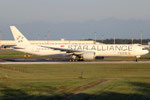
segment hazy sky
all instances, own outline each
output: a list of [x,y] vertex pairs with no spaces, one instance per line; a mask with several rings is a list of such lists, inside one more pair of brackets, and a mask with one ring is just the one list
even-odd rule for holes
[[[136,38],[139,38],[139,33],[143,31],[143,38],[150,38],[150,4],[150,0],[0,0],[0,29],[1,35],[3,39],[13,39],[12,35],[9,28],[10,25],[14,25],[18,27],[25,35],[25,36],[29,36],[29,39],[43,39],[48,33],[48,31],[51,31],[51,39],[59,39],[63,37],[70,39],[80,39],[84,36],[84,38],[92,38],[94,32],[100,33],[99,38],[100,40],[102,34],[107,38],[112,38],[112,33],[117,33],[119,38],[130,38],[132,32]],[[38,35],[36,34],[42,34],[43,38]]]
[[0,22],[2,23],[13,24],[11,23],[16,24],[21,23],[19,24],[26,23],[36,21],[57,22],[81,22],[91,20],[99,20],[114,17],[114,18],[125,19],[140,19],[145,20],[150,19],[150,0],[0,0]]

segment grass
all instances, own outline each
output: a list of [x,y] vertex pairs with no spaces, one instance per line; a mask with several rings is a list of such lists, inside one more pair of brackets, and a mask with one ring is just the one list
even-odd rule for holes
[[25,53],[20,52],[12,50],[0,50],[0,58],[9,57],[24,57],[24,55]]
[[[0,99],[3,100],[59,100],[150,100],[150,64],[142,64],[136,63],[138,64],[68,64],[34,65],[0,65]],[[83,73],[82,78],[81,77],[81,72]]]

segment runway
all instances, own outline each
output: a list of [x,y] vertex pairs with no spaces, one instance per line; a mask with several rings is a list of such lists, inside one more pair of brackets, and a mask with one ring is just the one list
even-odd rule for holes
[[116,63],[121,64],[119,63],[124,64],[132,63],[135,64],[139,64],[137,63],[142,64],[149,63],[150,65],[150,61],[137,61],[139,62],[131,61],[92,61],[90,62],[0,62],[0,64],[113,64],[111,63],[118,64]]

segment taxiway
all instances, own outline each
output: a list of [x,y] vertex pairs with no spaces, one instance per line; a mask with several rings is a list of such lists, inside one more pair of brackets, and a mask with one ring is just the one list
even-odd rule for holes
[[146,63],[150,63],[150,61],[137,61],[139,62],[131,61],[92,61],[90,62],[0,62],[0,64],[102,64],[106,63],[104,64],[111,63],[116,63],[114,64],[118,63],[118,64],[122,63],[122,64],[135,63],[133,64],[139,63],[143,64]]

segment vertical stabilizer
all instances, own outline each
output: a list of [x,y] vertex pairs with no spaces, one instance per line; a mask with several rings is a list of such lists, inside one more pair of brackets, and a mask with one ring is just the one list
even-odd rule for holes
[[20,31],[14,26],[10,26],[10,28],[12,32],[14,38],[17,45],[18,46],[19,46],[32,45],[30,43]]

